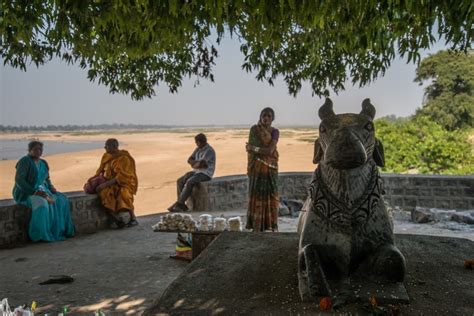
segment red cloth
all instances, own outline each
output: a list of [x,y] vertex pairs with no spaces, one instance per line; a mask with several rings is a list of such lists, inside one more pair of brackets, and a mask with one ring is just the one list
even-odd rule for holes
[[107,181],[103,174],[99,174],[98,176],[95,176],[90,179],[85,183],[83,188],[85,193],[92,194],[96,193],[96,190],[99,185]]

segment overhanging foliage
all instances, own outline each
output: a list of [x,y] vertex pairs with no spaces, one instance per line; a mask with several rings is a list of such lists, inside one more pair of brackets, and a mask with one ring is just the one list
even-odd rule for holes
[[264,80],[271,84],[279,76],[283,77],[291,94],[297,95],[303,81],[309,81],[313,92],[319,96],[327,94],[328,87],[339,92],[347,79],[363,86],[383,74],[397,54],[409,61],[420,61],[419,50],[428,48],[439,37],[444,37],[453,49],[466,50],[472,46],[474,17],[472,1],[426,1],[393,1],[356,0],[352,1],[242,0],[229,1],[219,0],[170,0],[166,1],[142,0],[51,0],[47,1],[29,0],[2,0],[0,11],[0,54],[5,64],[25,70],[30,61],[39,66],[56,56],[70,63],[77,62],[82,67],[88,69],[88,78],[108,86],[110,91],[130,94],[135,99],[153,96],[157,85],[165,83],[171,92],[177,91],[185,77],[213,79],[212,70],[217,54],[216,47],[227,31],[241,41],[240,49],[244,56],[243,70],[256,72],[257,80]]

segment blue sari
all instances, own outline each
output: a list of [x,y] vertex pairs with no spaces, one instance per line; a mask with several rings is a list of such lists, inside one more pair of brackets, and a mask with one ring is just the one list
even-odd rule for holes
[[[74,226],[72,221],[69,200],[64,194],[57,192],[52,194],[51,189],[52,185],[49,178],[49,167],[45,160],[41,159],[35,162],[28,154],[17,163],[16,170],[15,185],[13,189],[13,196],[17,204],[24,205],[32,209],[32,213],[28,231],[31,241],[46,241],[50,242],[63,240],[74,235]],[[45,198],[33,194],[37,191],[44,191],[55,203],[50,203]]]

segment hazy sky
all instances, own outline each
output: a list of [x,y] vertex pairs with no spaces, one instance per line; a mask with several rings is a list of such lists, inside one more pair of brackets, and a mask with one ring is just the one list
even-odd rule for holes
[[[204,125],[253,124],[258,118],[258,114],[263,107],[270,106],[274,108],[276,113],[275,125],[314,125],[318,123],[317,110],[324,101],[317,97],[312,97],[309,85],[305,84],[296,98],[289,95],[286,86],[282,80],[277,81],[273,88],[265,82],[258,82],[252,73],[248,74],[240,69],[243,59],[237,40],[227,39],[218,47],[219,55],[214,71],[215,83],[204,80],[194,88],[194,79],[186,80],[176,95],[169,93],[165,85],[159,88],[155,97],[141,101],[134,101],[127,95],[109,94],[107,87],[89,81],[86,77],[86,71],[74,65],[68,65],[56,60],[38,68],[33,65],[24,72],[14,68],[0,66],[0,125],[47,125],[119,123],[176,125]],[[347,112],[359,112],[362,99],[370,97],[377,110],[377,117],[393,114],[400,116],[410,115],[420,106],[423,98],[423,87],[413,82],[416,66],[397,59],[383,77],[364,88],[353,87],[349,84],[338,96],[332,95],[336,113]],[[433,49],[422,54],[423,57],[445,46],[438,44]]]

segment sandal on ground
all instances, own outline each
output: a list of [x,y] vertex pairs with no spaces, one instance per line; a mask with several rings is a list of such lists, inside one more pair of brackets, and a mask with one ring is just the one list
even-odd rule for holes
[[139,224],[137,220],[135,219],[133,219],[129,221],[130,222],[126,224],[126,227],[130,228],[129,227],[137,226]]

